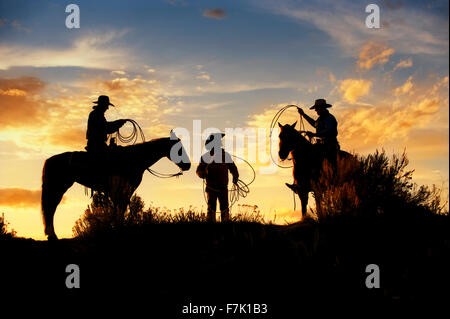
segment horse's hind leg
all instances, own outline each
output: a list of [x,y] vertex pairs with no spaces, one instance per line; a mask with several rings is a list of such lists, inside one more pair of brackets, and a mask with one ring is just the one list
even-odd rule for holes
[[[54,194],[50,194],[44,195],[45,190],[43,189],[42,209],[43,213],[44,231],[45,235],[47,235],[49,241],[57,238],[54,228],[54,215],[57,206],[61,200],[62,196],[58,196]],[[48,198],[44,199],[44,197],[45,196]]]
[[67,190],[74,183],[61,185],[57,188],[53,187],[43,187],[42,192],[42,205],[45,233],[48,237],[48,240],[53,240],[57,238],[54,228],[54,216],[56,209],[60,202],[64,194]]

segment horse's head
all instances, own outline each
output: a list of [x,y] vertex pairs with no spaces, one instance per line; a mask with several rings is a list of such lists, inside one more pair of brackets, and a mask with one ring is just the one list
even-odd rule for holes
[[172,130],[170,133],[170,137],[171,145],[169,159],[177,165],[182,171],[186,171],[190,169],[191,165],[191,162],[187,152],[186,151],[181,141]]
[[288,156],[291,151],[293,151],[296,146],[303,136],[298,132],[295,128],[297,121],[291,125],[287,124],[283,125],[278,123],[280,129],[279,140],[279,156],[281,160],[285,160]]

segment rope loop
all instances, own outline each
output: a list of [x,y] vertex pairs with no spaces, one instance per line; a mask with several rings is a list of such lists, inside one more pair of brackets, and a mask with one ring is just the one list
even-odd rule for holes
[[[298,109],[298,105],[287,105],[278,110],[278,111],[273,118],[270,125],[269,145],[270,147],[270,155],[272,162],[276,165],[281,168],[292,168],[293,166],[294,165],[288,166],[283,166],[279,164],[278,165],[278,161],[275,161],[272,154],[272,134],[276,124],[281,116],[287,109],[292,108],[294,107]],[[303,116],[300,116],[300,127],[303,131],[304,129]],[[290,158],[286,160],[293,160]]]

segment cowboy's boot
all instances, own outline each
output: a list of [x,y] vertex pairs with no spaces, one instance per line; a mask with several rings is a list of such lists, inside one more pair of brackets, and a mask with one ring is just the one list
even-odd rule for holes
[[226,222],[230,221],[229,209],[227,209],[221,212],[221,222]]
[[216,221],[216,212],[210,211],[208,211],[207,214],[207,221],[211,223],[215,223]]

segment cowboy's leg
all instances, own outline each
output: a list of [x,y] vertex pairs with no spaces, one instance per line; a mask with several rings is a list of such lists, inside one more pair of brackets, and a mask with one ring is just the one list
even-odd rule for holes
[[324,145],[325,147],[325,152],[327,160],[329,161],[335,171],[337,167],[337,160],[338,144],[334,142],[331,142]]
[[102,175],[106,175],[107,171],[107,150],[106,145],[103,144],[93,143],[92,144],[88,144],[88,153],[90,156],[91,161],[92,165],[92,169],[98,174]]
[[215,222],[216,220],[216,214],[217,196],[217,192],[210,190],[208,191],[206,191],[208,208],[207,213],[207,220],[210,222]]
[[229,204],[228,195],[228,191],[226,188],[223,190],[221,190],[218,197],[220,206],[221,214],[221,221],[224,222],[229,221],[230,218],[229,213]]

